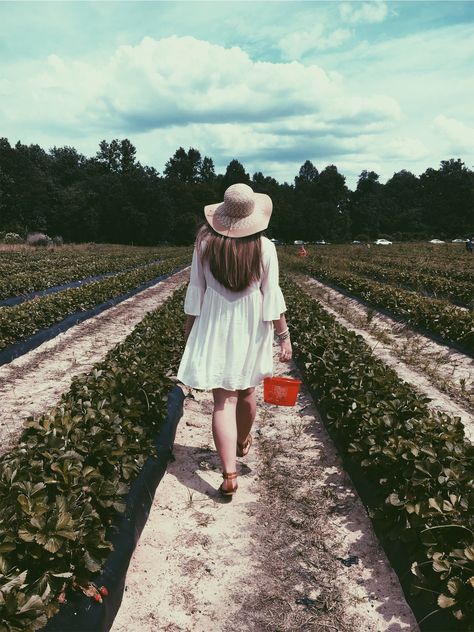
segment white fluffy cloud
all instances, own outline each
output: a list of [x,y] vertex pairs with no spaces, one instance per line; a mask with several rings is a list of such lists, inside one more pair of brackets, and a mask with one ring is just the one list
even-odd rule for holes
[[345,21],[352,24],[361,23],[368,23],[381,22],[388,16],[388,8],[386,2],[381,0],[377,0],[379,1],[358,3],[356,5],[348,3],[344,3],[340,4],[339,9],[341,18]]
[[[349,83],[343,71],[327,73],[318,65],[295,61],[283,63],[255,61],[240,47],[228,48],[191,37],[173,36],[157,40],[146,36],[138,45],[119,45],[112,55],[78,60],[52,55],[42,62],[16,64],[5,70],[0,86],[0,113],[6,134],[12,141],[37,142],[45,146],[71,144],[89,155],[95,152],[101,138],[129,138],[137,146],[139,160],[160,170],[178,146],[193,146],[213,158],[220,172],[232,158],[240,159],[251,173],[260,170],[279,179],[292,179],[305,159],[313,160],[320,168],[332,162],[342,168],[351,164],[349,178],[363,169],[382,165],[384,178],[393,174],[392,164],[400,168],[428,155],[425,144],[417,136],[400,130],[404,117],[397,98]],[[451,119],[437,121],[448,136],[454,129]]]
[[456,153],[459,152],[471,152],[474,145],[474,127],[466,125],[454,118],[448,117],[444,115],[438,115],[434,120],[434,126],[438,133],[440,133],[447,143],[449,151]]
[[[276,63],[254,61],[239,47],[226,48],[193,38],[172,36],[158,41],[147,36],[136,46],[120,46],[111,57],[95,64],[64,59],[52,54],[43,65],[36,64],[22,69],[20,75],[14,67],[3,85],[3,93],[8,93],[0,106],[4,120],[62,130],[72,127],[79,134],[96,133],[102,136],[119,130],[124,134],[142,134],[157,129],[172,129],[198,124],[210,126],[251,126],[262,142],[282,136],[292,140],[295,136],[342,135],[356,135],[361,132],[388,129],[399,116],[399,107],[395,99],[380,95],[348,95],[339,76],[332,77],[317,65],[306,66],[298,62]],[[228,146],[232,148],[241,136],[237,130],[234,138],[229,137]]]

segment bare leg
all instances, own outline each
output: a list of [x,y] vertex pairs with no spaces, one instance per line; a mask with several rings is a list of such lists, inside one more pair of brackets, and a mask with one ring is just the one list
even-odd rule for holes
[[252,387],[247,389],[238,391],[238,398],[236,410],[237,430],[237,440],[240,444],[244,443],[251,430],[256,414],[256,405],[255,388]]
[[[218,389],[213,389],[214,403],[214,408],[212,422],[212,429],[215,445],[221,461],[224,473],[236,472],[236,444],[237,440],[236,409],[238,398],[237,391],[230,391],[220,388]],[[232,482],[224,481],[223,485],[224,489],[232,488]]]

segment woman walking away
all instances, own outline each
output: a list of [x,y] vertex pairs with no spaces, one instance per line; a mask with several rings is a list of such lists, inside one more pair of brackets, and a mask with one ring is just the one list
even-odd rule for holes
[[206,206],[204,212],[207,221],[198,233],[192,261],[191,274],[185,300],[184,310],[187,315],[185,330],[186,345],[178,372],[178,380],[191,387],[205,390],[212,389],[214,401],[212,424],[213,436],[223,469],[223,482],[218,490],[225,496],[232,496],[237,490],[236,456],[246,456],[252,444],[251,428],[256,414],[255,388],[268,376],[273,375],[273,359],[272,344],[274,327],[280,343],[280,360],[289,361],[292,356],[292,348],[284,314],[286,306],[279,284],[279,270],[275,245],[261,233],[268,227],[272,211],[272,202],[269,196],[255,193],[247,184],[234,184],[225,191],[223,202]]

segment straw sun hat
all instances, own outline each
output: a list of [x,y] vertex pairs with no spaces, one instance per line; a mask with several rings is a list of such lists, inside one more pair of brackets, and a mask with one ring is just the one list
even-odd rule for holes
[[266,229],[269,223],[272,212],[272,200],[268,195],[255,193],[250,186],[239,182],[227,188],[224,194],[224,202],[208,205],[203,208],[206,219],[212,228],[221,235],[233,238],[245,237]]

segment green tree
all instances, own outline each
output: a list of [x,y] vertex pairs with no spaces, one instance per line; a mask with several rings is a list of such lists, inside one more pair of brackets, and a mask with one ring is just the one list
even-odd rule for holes
[[345,177],[339,173],[335,165],[330,165],[320,172],[315,184],[315,208],[314,219],[317,223],[315,234],[317,239],[323,239],[331,241],[340,241],[347,240],[350,235],[350,219],[348,202],[349,200],[349,192],[345,183]]
[[216,177],[214,163],[212,158],[205,156],[202,161],[199,171],[199,181],[206,183],[211,184],[215,181]]
[[373,171],[364,170],[360,174],[356,191],[352,194],[349,209],[351,220],[351,224],[352,236],[354,237],[360,234],[367,234],[371,238],[377,238],[380,230],[380,216],[384,205],[383,194],[383,186],[379,181],[379,175]]
[[96,155],[97,161],[111,171],[115,173],[130,173],[135,167],[135,163],[136,149],[132,143],[127,139],[120,140],[114,139],[109,143],[103,139],[99,144],[99,150]]
[[[165,166],[164,174],[167,178],[179,180],[186,183],[194,183],[199,181],[202,167],[202,161],[200,151],[190,147],[187,153],[182,146],[175,153],[167,162]],[[209,163],[206,163],[206,169],[209,170]]]
[[296,190],[301,189],[308,191],[311,187],[311,185],[315,184],[318,178],[319,174],[318,170],[310,160],[306,160],[304,164],[300,167],[298,176],[295,177],[295,186]]
[[221,182],[221,195],[223,195],[226,189],[230,186],[237,183],[251,184],[249,174],[245,170],[243,166],[237,159],[233,159],[228,165],[225,173],[223,178]]

